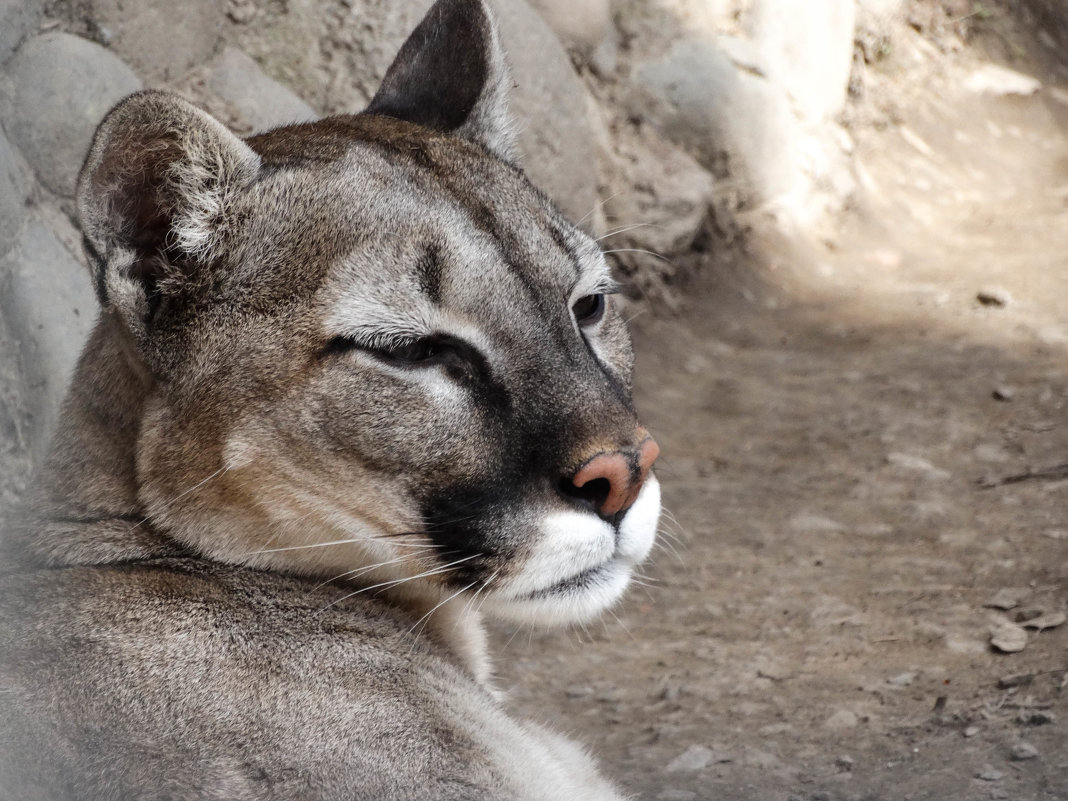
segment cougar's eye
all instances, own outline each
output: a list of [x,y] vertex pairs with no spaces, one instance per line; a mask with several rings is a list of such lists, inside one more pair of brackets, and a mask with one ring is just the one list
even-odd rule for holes
[[420,338],[394,345],[376,346],[363,343],[352,337],[340,336],[330,340],[323,352],[329,354],[339,354],[354,350],[362,350],[384,361],[402,365],[422,365],[436,363],[448,348],[448,343],[438,338],[428,337]]
[[592,325],[599,321],[603,316],[606,306],[605,296],[601,293],[582,297],[571,307],[577,323],[581,326],[587,326]]
[[378,351],[379,355],[389,360],[402,363],[413,364],[431,361],[442,354],[443,349],[441,341],[430,338],[420,338],[395,347],[385,348]]

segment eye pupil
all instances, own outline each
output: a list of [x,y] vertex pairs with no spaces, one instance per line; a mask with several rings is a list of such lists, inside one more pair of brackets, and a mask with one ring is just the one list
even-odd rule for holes
[[418,362],[427,360],[432,358],[438,354],[439,350],[434,341],[425,339],[419,339],[406,344],[398,348],[387,352],[389,356],[400,361],[411,362]]
[[603,294],[596,294],[582,297],[573,305],[572,310],[576,320],[581,325],[591,325],[600,320],[604,313],[605,309],[605,298]]

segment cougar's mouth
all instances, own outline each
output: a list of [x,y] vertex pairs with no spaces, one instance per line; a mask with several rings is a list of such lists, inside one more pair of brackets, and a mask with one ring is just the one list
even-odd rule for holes
[[486,608],[502,617],[530,622],[554,624],[580,621],[589,619],[617,601],[629,582],[633,568],[647,556],[653,544],[660,508],[659,485],[651,475],[634,504],[615,526],[593,514],[575,511],[557,512],[546,515],[540,526],[540,536],[519,569],[497,588]]

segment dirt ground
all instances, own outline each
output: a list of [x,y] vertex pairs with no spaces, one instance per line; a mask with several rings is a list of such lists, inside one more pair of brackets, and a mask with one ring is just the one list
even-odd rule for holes
[[[885,58],[865,70],[855,111],[857,157],[866,191],[854,210],[815,242],[774,235],[755,210],[747,246],[715,244],[675,315],[658,308],[635,319],[639,406],[664,450],[658,469],[667,509],[659,553],[616,616],[580,631],[500,633],[499,672],[516,708],[589,742],[609,772],[635,799],[773,801],[835,799],[1068,799],[1068,625],[1059,625],[1068,602],[1068,77],[1049,36],[1038,36],[1003,11],[970,20],[968,47],[959,47],[959,28],[933,30],[918,18]],[[967,76],[985,60],[1028,72],[1045,85],[1030,97],[980,95],[962,88]],[[991,645],[991,631],[1027,621],[1052,627],[1026,630],[1023,650],[1004,654]]]

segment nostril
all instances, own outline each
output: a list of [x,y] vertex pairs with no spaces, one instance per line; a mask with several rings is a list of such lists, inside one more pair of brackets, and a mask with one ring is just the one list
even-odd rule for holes
[[580,486],[575,484],[571,478],[562,478],[559,484],[560,491],[566,496],[589,503],[594,511],[599,511],[604,505],[612,491],[611,482],[606,478],[592,478]]
[[604,519],[610,519],[630,506],[635,486],[640,485],[637,473],[639,469],[635,453],[633,460],[623,451],[601,452],[589,460],[571,477],[564,494],[591,503],[594,511]]

